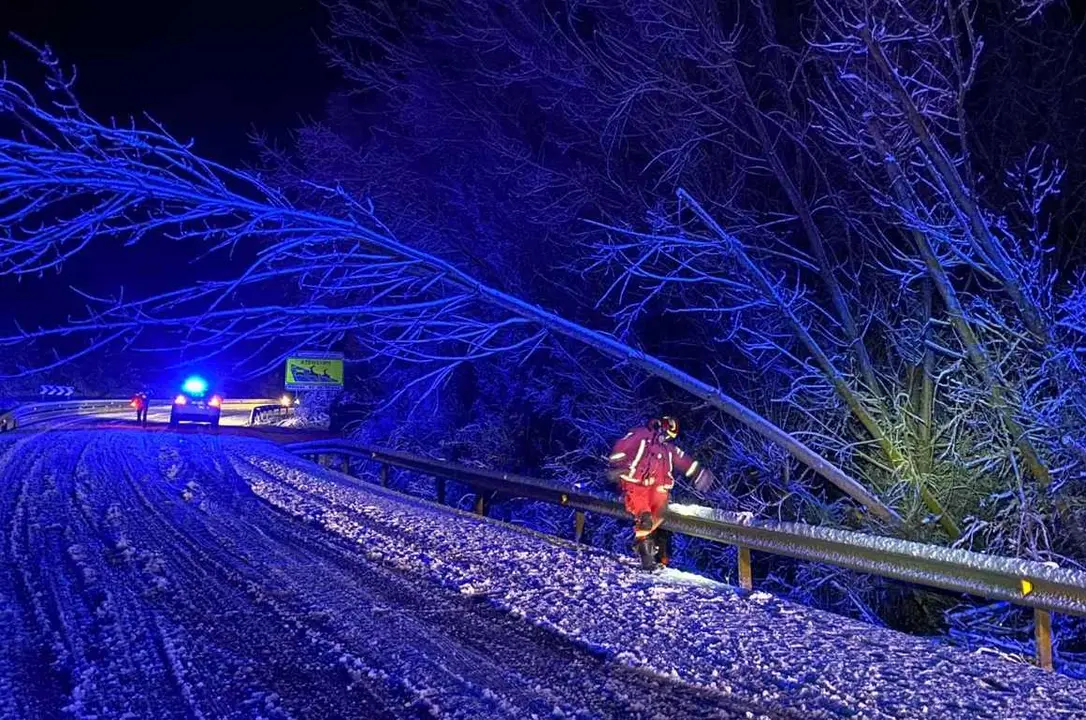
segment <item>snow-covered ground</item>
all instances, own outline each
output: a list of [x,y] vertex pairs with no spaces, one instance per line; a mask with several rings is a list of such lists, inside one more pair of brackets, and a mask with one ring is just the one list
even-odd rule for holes
[[646,578],[629,559],[575,546],[461,513],[454,513],[316,468],[257,440],[220,436],[87,430],[2,437],[0,445],[0,718],[92,717],[105,718],[243,717],[282,718],[778,718],[1086,718],[1086,683],[782,602],[763,593],[749,594],[674,570]]

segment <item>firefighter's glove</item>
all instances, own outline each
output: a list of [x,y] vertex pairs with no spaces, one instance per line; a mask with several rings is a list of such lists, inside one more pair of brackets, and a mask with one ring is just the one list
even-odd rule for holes
[[715,483],[715,477],[711,470],[707,468],[703,468],[699,473],[695,479],[694,484],[696,490],[702,493],[708,492]]
[[606,472],[606,476],[609,482],[616,485],[621,483],[621,475],[622,471],[621,468],[611,468]]

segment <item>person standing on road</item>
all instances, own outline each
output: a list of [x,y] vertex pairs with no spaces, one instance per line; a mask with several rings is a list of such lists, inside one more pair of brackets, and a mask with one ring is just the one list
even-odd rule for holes
[[[650,570],[657,568],[657,550],[660,551],[660,564],[668,565],[670,550],[669,534],[659,529],[674,481],[674,471],[693,481],[695,488],[704,493],[714,482],[713,473],[675,445],[679,430],[678,420],[667,416],[651,421],[644,427],[635,428],[615,443],[610,456],[609,478],[620,484],[624,497],[625,508],[635,519],[635,549],[645,569]],[[661,541],[658,549],[655,537]]]
[[137,411],[137,423],[146,428],[148,423],[149,393],[145,390],[138,392],[134,400]]

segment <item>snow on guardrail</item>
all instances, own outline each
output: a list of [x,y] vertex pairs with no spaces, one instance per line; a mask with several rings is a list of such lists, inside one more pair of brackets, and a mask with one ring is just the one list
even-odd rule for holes
[[[1040,610],[1086,616],[1086,572],[1037,562],[921,543],[896,538],[787,522],[756,520],[748,513],[735,513],[694,506],[677,506],[666,511],[663,527],[675,532],[751,550],[827,564],[922,585],[1006,601]],[[297,455],[341,454],[459,481],[467,485],[514,496],[528,497],[579,510],[623,517],[626,511],[617,501],[551,481],[482,469],[358,444],[347,440],[324,440],[292,444],[284,448]]]

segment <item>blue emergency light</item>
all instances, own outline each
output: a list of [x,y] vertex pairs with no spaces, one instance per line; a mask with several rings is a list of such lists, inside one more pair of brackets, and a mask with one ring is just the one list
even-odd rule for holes
[[182,388],[185,392],[194,395],[202,395],[207,392],[208,384],[204,379],[198,376],[191,376],[184,381]]

